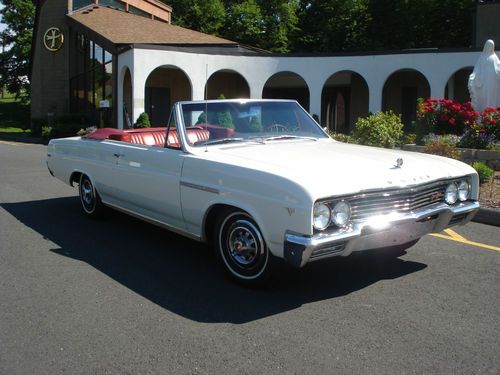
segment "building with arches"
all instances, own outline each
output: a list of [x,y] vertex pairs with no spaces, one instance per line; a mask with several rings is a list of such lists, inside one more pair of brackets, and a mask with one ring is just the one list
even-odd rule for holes
[[215,99],[222,95],[226,98],[294,98],[313,115],[317,115],[322,125],[333,131],[349,133],[358,118],[383,110],[392,110],[401,114],[405,124],[409,125],[415,117],[416,101],[418,97],[453,98],[463,101],[468,100],[467,79],[480,53],[480,49],[446,50],[433,49],[368,53],[343,53],[315,55],[273,54],[213,36],[171,25],[171,8],[156,0],[38,0],[32,52],[32,117],[36,118],[73,113],[86,114],[91,125],[129,128],[143,111],[148,113],[154,126],[165,125],[168,121],[172,104],[180,100]]

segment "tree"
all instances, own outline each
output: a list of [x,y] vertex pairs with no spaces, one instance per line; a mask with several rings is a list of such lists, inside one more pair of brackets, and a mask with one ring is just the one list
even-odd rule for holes
[[372,21],[368,29],[371,49],[399,49],[436,47],[440,48],[467,47],[472,43],[472,26],[475,3],[469,0],[424,0],[414,1],[397,0],[375,1],[371,0],[368,10],[372,16]]
[[16,94],[16,97],[29,98],[29,82],[28,77],[30,68],[29,63],[32,39],[32,34],[34,23],[35,6],[31,0],[3,0],[4,7],[0,12],[2,21],[7,27],[2,34],[3,42],[6,48],[1,52],[1,56],[3,64],[2,79],[2,85],[5,85],[9,91]]
[[295,38],[295,51],[315,52],[360,51],[439,47],[439,48],[468,47],[472,39],[472,19],[475,3],[470,0],[312,0],[301,0],[299,8],[299,27],[301,31]]
[[265,27],[262,40],[260,47],[275,52],[280,52],[282,53],[291,51],[293,33],[297,31],[299,0],[258,0],[257,2],[260,6]]
[[260,46],[264,32],[265,31],[263,17],[259,5],[253,0],[246,0],[229,7],[226,12],[227,13],[226,22],[223,33],[229,36],[233,39],[241,43],[252,46]]
[[437,47],[441,48],[468,47],[472,41],[472,26],[475,1],[469,0],[262,0],[163,0],[174,7],[173,20],[178,25],[208,33],[219,35],[225,38],[275,52],[318,52],[363,51]]
[[368,6],[369,0],[313,0],[309,1],[301,1],[299,9],[299,24],[300,34],[296,36],[294,49],[298,51],[309,52],[361,51],[368,48],[367,37],[367,29],[371,21],[371,17],[368,11]]
[[224,24],[226,14],[223,2],[220,0],[165,0],[163,1],[173,7],[173,23],[177,25],[199,31],[208,34],[219,35],[219,31]]

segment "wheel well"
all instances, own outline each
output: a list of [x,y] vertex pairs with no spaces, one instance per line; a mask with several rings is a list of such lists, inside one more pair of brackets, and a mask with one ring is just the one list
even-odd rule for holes
[[205,217],[204,224],[204,230],[203,232],[205,241],[210,245],[213,241],[213,235],[215,227],[217,217],[223,212],[231,209],[238,210],[244,212],[248,214],[246,211],[234,206],[223,204],[217,204],[209,208],[208,212]]
[[82,174],[82,172],[73,172],[70,177],[70,181],[69,181],[71,186],[73,186],[74,183],[78,183]]

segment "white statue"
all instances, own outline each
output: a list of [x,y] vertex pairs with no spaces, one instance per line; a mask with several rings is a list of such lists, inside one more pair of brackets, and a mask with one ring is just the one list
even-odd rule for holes
[[468,86],[471,97],[471,101],[472,105],[476,111],[480,112],[488,107],[492,107],[496,108],[500,107],[500,61],[495,52],[495,46],[493,40],[487,40],[485,44],[482,52],[474,68],[473,72],[469,77]]

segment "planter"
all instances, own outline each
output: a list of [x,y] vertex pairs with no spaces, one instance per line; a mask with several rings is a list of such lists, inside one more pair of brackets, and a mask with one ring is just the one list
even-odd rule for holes
[[[461,155],[460,160],[469,164],[472,164],[473,162],[480,161],[492,168],[496,171],[500,171],[500,151],[459,148],[458,149]],[[408,145],[403,145],[402,149],[407,151],[422,152],[426,146],[418,146],[414,144],[406,144]]]

